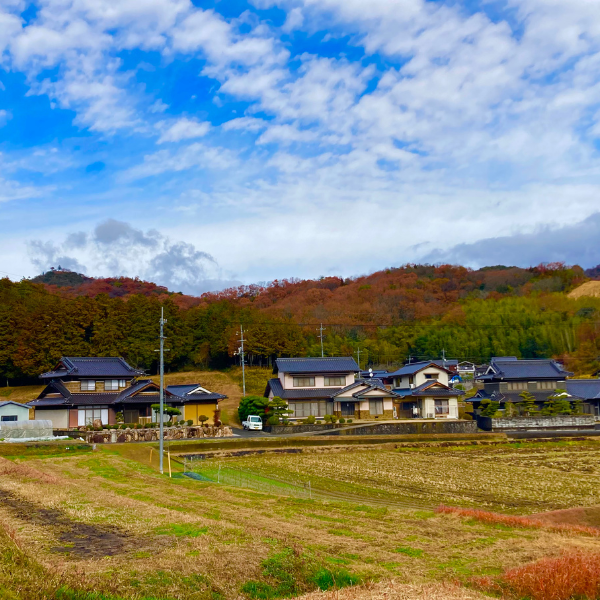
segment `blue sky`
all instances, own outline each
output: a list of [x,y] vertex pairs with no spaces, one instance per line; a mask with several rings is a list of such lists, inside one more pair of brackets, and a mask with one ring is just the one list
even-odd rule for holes
[[276,278],[358,274],[410,261],[450,261],[475,266],[503,261],[528,266],[548,259],[592,266],[600,262],[597,236],[600,232],[600,12],[590,0],[429,1],[417,0],[271,0],[200,2],[185,0],[45,0],[38,2],[6,0],[0,4],[0,236],[0,271],[17,280],[59,264],[93,275],[137,275],[190,293]]

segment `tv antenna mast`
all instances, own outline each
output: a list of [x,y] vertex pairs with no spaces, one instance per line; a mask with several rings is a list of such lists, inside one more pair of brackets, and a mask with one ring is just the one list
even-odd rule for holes
[[243,397],[247,396],[246,395],[245,380],[245,363],[244,342],[246,341],[243,336],[244,336],[243,325],[240,324],[240,331],[236,333],[236,336],[239,336],[240,347],[239,347],[237,352],[235,352],[236,355],[240,355],[241,359],[242,370],[243,384]]
[[325,328],[324,328],[322,323],[321,323],[319,328],[315,329],[321,333],[316,337],[320,337],[321,351],[321,357],[324,357],[324,351],[323,340],[324,336],[323,331],[327,329]]

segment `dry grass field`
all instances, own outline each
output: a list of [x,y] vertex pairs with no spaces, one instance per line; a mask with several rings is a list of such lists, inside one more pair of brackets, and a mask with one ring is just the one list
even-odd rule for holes
[[239,466],[262,475],[275,471],[289,480],[311,481],[312,487],[357,495],[367,499],[418,500],[425,506],[449,505],[481,508],[516,514],[529,514],[570,508],[600,505],[600,442],[593,438],[588,442],[557,442],[553,443],[519,442],[490,445],[470,445],[449,446],[442,444],[428,448],[410,448],[363,450],[360,446],[322,453],[305,453],[300,457],[292,454],[258,455],[225,461],[229,466]]
[[[479,577],[495,577],[504,571],[569,551],[600,553],[600,538],[564,530],[516,527],[427,510],[402,510],[369,503],[370,494],[351,502],[293,499],[188,479],[178,472],[172,479],[160,475],[145,460],[150,447],[140,444],[107,446],[96,450],[67,443],[50,447],[2,446],[0,469],[0,599],[37,600],[199,599],[220,600],[239,598],[266,600],[307,595],[313,600],[328,600],[318,591],[360,585],[335,594],[335,600],[443,598],[465,600],[483,598],[478,591],[460,585]],[[599,503],[596,489],[599,465],[597,442],[555,443],[546,444],[357,450],[227,459],[256,470],[286,471],[300,477],[312,471],[335,486],[376,489],[379,502],[410,494],[429,506],[439,502],[500,509],[503,505],[520,514]],[[123,455],[121,449],[136,447],[136,452]]]

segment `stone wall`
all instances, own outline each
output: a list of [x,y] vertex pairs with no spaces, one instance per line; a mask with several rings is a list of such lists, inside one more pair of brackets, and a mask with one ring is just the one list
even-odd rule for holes
[[452,420],[423,420],[405,421],[394,423],[374,423],[360,428],[334,432],[335,435],[348,435],[401,434],[433,434],[456,433],[477,433],[477,424],[475,421],[459,420]]
[[479,428],[488,431],[542,430],[579,430],[594,429],[595,425],[595,416],[589,415],[540,416],[526,417],[494,418],[477,416],[477,424]]
[[[475,421],[458,420],[430,421],[414,420],[416,421],[403,421],[395,423],[379,423],[375,422],[367,424],[336,424],[286,426],[265,427],[264,430],[277,435],[318,431],[331,430],[331,435],[360,435],[393,434],[409,434],[476,433],[477,425]],[[337,431],[351,426],[352,429]],[[353,427],[359,425],[361,427]]]
[[[105,429],[101,431],[73,430],[54,430],[54,436],[66,436],[83,438],[87,443],[123,443],[127,442],[156,441],[160,439],[159,432],[159,428],[155,428],[133,429],[127,428],[125,429]],[[212,427],[214,426],[202,427],[199,426],[195,427],[164,427],[164,440],[171,440],[228,437],[234,436],[230,427]]]

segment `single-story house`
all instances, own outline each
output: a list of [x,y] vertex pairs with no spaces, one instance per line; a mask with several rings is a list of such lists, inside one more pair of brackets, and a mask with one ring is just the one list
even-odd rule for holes
[[0,404],[0,422],[21,421],[29,420],[30,416],[30,410],[27,405],[18,403],[13,401],[2,401]]

